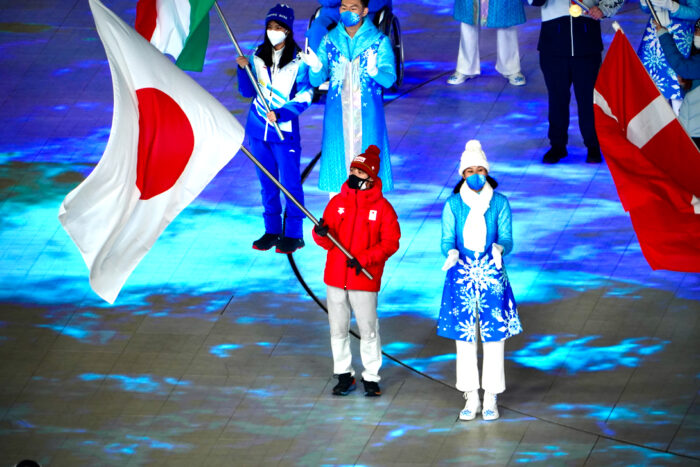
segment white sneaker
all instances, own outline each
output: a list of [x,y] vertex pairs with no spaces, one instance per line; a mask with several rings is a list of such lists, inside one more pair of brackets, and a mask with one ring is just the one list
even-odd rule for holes
[[498,419],[500,415],[499,415],[497,403],[497,395],[485,391],[484,398],[482,416],[484,420],[489,421]]
[[461,73],[457,71],[456,71],[447,79],[447,84],[452,85],[457,85],[461,84],[467,80],[475,77],[475,75],[466,75]]
[[514,86],[523,86],[526,84],[526,80],[524,76],[521,72],[518,72],[513,74],[505,76],[508,80],[509,83]]
[[477,415],[481,408],[481,404],[479,398],[478,391],[469,391],[471,392],[464,393],[464,398],[466,399],[466,403],[464,407],[459,414],[459,420],[466,421],[475,419]]

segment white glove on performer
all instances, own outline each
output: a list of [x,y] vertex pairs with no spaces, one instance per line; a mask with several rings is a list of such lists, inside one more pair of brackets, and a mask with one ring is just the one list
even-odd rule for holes
[[661,8],[657,8],[657,10],[656,10],[660,25],[665,28],[669,26],[671,22],[670,17],[669,10]]
[[377,53],[374,51],[370,51],[367,58],[367,71],[370,76],[374,77],[378,74],[377,59]]
[[640,5],[645,7],[649,6],[647,4],[647,1],[645,0],[640,0]]
[[672,12],[676,12],[679,8],[680,4],[675,2],[672,0],[651,0],[651,3],[656,7],[657,15],[659,12],[658,8],[662,8],[668,11]]
[[492,255],[497,269],[502,269],[502,253],[504,249],[504,247],[503,246],[496,243],[492,243]]
[[302,52],[299,52],[299,55],[302,61],[309,66],[314,73],[318,73],[323,67],[322,63],[316,54],[311,48],[307,47],[306,49],[306,53]]
[[448,255],[443,266],[442,267],[442,271],[446,271],[456,265],[459,259],[459,251],[456,249],[452,249],[448,251]]

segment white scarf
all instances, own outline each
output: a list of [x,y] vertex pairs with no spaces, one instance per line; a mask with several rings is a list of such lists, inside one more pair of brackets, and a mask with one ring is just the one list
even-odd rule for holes
[[464,247],[475,252],[483,252],[485,247],[487,230],[484,214],[489,207],[493,194],[493,189],[487,180],[481,192],[475,192],[470,188],[465,180],[460,189],[460,196],[462,200],[470,209],[470,211],[465,222],[463,230]]

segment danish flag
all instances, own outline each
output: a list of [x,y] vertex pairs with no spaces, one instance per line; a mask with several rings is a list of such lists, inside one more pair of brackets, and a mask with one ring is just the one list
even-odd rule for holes
[[601,66],[594,93],[595,126],[602,151],[605,156],[623,206],[629,213],[644,256],[652,268],[688,272],[700,272],[700,163],[700,153],[651,79],[622,31],[618,31]]

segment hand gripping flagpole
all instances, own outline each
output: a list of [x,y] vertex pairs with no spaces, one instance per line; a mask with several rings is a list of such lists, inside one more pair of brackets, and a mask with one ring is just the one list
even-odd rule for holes
[[[320,225],[319,221],[296,199],[292,195],[256,158],[246,147],[241,146],[241,151],[267,176],[287,197],[290,200],[317,226]],[[336,239],[328,232],[327,236],[332,243],[349,259],[354,259],[353,255]],[[362,272],[371,280],[373,280],[373,276],[363,267]]]
[[[219,17],[236,49],[239,56],[245,57],[236,39],[219,6],[217,1],[215,1],[214,6]],[[245,69],[250,80],[253,84],[259,97],[265,108],[267,113],[271,112],[271,110],[266,99],[263,94],[258,82],[255,78],[249,64]],[[283,135],[277,123],[278,122],[271,122],[279,138],[283,141],[284,139]]]

